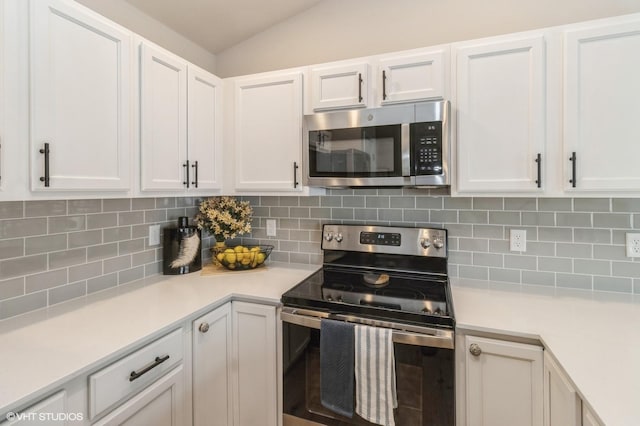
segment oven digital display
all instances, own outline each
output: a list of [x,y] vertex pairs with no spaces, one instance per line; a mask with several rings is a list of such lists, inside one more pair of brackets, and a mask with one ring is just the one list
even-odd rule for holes
[[376,245],[395,246],[401,246],[401,233],[384,233],[364,232],[360,232],[360,244]]

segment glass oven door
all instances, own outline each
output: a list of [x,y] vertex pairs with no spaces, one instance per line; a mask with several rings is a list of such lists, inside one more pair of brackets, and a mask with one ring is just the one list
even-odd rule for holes
[[[394,342],[398,406],[394,411],[395,424],[407,426],[455,426],[454,350],[450,349]],[[283,319],[283,426],[349,426],[353,425],[366,426],[374,425],[354,414],[352,418],[343,417],[325,408],[320,402],[320,330],[314,327],[288,322]]]

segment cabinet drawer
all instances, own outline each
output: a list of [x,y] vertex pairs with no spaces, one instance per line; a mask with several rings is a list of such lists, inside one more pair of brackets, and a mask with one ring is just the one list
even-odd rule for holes
[[93,419],[118,402],[139,391],[157,379],[183,359],[183,331],[179,329],[153,342],[99,371],[89,376],[89,410],[90,418]]

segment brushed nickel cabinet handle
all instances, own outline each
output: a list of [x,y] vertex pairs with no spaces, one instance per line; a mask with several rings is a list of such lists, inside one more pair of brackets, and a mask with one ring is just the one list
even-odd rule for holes
[[469,350],[472,355],[476,357],[481,355],[482,351],[479,345],[474,343],[470,345]]
[[199,325],[198,330],[202,333],[206,333],[208,332],[210,327],[208,323],[204,322]]

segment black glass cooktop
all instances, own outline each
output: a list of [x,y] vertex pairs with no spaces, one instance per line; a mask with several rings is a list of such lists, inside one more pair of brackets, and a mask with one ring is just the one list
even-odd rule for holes
[[304,308],[334,313],[363,316],[373,319],[380,319],[398,322],[454,328],[454,318],[447,277],[365,268],[325,267],[303,281],[283,295],[282,301],[285,306]]

